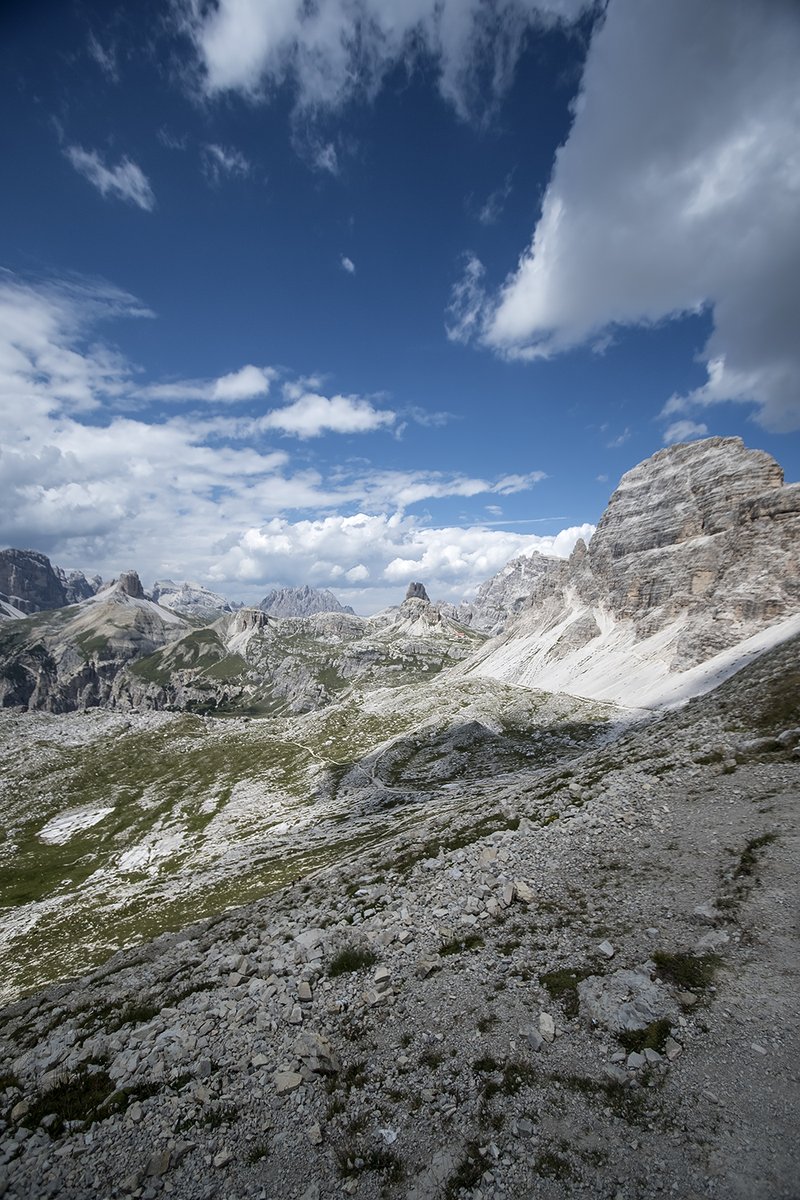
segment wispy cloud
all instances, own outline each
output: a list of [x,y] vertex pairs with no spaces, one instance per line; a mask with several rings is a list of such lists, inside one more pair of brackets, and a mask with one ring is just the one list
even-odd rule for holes
[[306,113],[340,107],[356,95],[374,96],[392,67],[420,56],[437,64],[440,93],[463,116],[479,117],[486,112],[486,88],[478,86],[488,78],[492,96],[497,97],[508,88],[531,26],[572,22],[591,4],[592,0],[494,0],[488,20],[485,0],[342,0],[311,5],[294,2],[268,5],[259,0],[222,0],[210,7],[193,0],[177,0],[184,30],[197,56],[201,85],[208,96],[235,90],[264,103],[287,78],[294,82],[297,108]]
[[116,166],[106,166],[96,151],[89,151],[74,145],[66,148],[64,153],[76,170],[98,189],[103,197],[112,196],[132,204],[146,211],[151,211],[155,206],[155,197],[149,181],[139,166],[125,156]]
[[104,46],[91,31],[88,40],[88,49],[90,56],[97,64],[109,80],[116,83],[119,79],[116,50],[115,45]]
[[267,396],[271,385],[277,374],[274,368],[246,365],[238,370],[212,380],[180,380],[150,385],[139,390],[137,395],[143,398],[166,401],[180,401],[191,400],[214,401],[225,404],[236,403]]
[[501,216],[513,188],[513,170],[507,174],[502,185],[490,194],[478,212],[478,220],[484,225],[491,225],[496,223]]
[[338,155],[336,148],[333,143],[329,142],[315,145],[311,156],[311,160],[314,166],[319,170],[327,172],[333,175],[338,175],[340,169]]
[[204,146],[203,151],[203,164],[206,175],[216,185],[223,177],[244,178],[251,173],[251,164],[244,154],[235,148],[212,143]]
[[349,274],[355,274],[356,268],[352,260],[347,256],[341,256],[340,263],[341,267]]
[[679,442],[685,442],[708,435],[708,425],[689,420],[680,420],[668,426],[664,433],[664,444],[667,445]]
[[449,340],[467,344],[482,331],[486,301],[485,287],[483,281],[485,272],[482,262],[473,254],[468,252],[463,256],[464,262],[462,277],[452,286],[450,298],[445,314],[445,329]]

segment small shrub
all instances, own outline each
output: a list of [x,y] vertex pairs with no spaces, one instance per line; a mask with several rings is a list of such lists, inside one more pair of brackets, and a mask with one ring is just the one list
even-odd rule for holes
[[108,1114],[100,1112],[101,1106],[115,1093],[114,1084],[105,1069],[90,1074],[85,1068],[73,1074],[65,1074],[50,1087],[40,1094],[32,1104],[23,1122],[28,1128],[36,1128],[44,1116],[54,1114],[58,1119],[50,1128],[50,1137],[56,1137],[62,1132],[67,1122],[80,1122],[86,1126]]
[[741,853],[740,860],[734,872],[734,878],[749,877],[753,875],[758,861],[758,852],[766,846],[776,841],[776,834],[768,833],[749,841]]
[[642,1030],[625,1031],[618,1034],[618,1040],[626,1050],[642,1053],[646,1049],[651,1049],[664,1054],[665,1043],[671,1032],[671,1026],[668,1019],[663,1018],[652,1023]]
[[440,956],[447,956],[456,954],[468,950],[476,949],[484,945],[484,940],[482,936],[478,934],[469,934],[459,938],[457,937],[441,944],[439,948],[439,952]]
[[465,1148],[464,1156],[459,1166],[447,1181],[444,1194],[444,1200],[455,1200],[461,1190],[469,1190],[475,1188],[480,1181],[485,1169],[485,1164],[480,1152],[479,1143],[475,1140],[471,1140]]
[[670,953],[656,950],[653,955],[653,961],[661,978],[683,989],[703,990],[711,984],[721,960],[718,955],[709,955],[701,956],[688,953]]
[[377,955],[369,948],[352,945],[342,949],[329,963],[328,972],[329,977],[333,978],[368,968],[377,962]]
[[589,976],[592,972],[588,969],[576,968],[565,968],[539,975],[539,982],[547,991],[552,999],[561,1003],[566,1016],[571,1017],[577,1016],[579,1010],[578,983]]
[[534,1162],[534,1170],[541,1176],[560,1181],[566,1181],[573,1178],[573,1171],[567,1159],[562,1155],[549,1151],[544,1151],[538,1154]]

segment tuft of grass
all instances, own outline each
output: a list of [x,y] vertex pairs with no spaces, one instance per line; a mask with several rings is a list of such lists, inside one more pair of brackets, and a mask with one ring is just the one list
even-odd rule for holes
[[773,833],[767,833],[749,841],[741,853],[740,860],[734,871],[734,878],[750,877],[754,875],[758,859],[758,852],[766,846],[775,842],[778,836]]
[[339,953],[334,956],[328,967],[328,975],[332,978],[364,969],[374,965],[377,961],[377,955],[369,948],[352,945],[342,949]]
[[624,1031],[618,1034],[618,1040],[626,1050],[642,1053],[646,1049],[651,1049],[664,1054],[666,1040],[671,1035],[671,1025],[669,1019],[663,1018],[652,1023],[642,1030]]
[[577,1016],[579,1010],[578,983],[593,973],[589,968],[562,968],[539,976],[539,982],[547,991],[552,999],[561,1003],[566,1016],[571,1017]]
[[670,953],[663,951],[657,951],[652,955],[659,976],[664,980],[686,990],[703,990],[711,984],[721,961],[718,955],[697,955],[689,953]]
[[231,1104],[220,1104],[208,1109],[203,1115],[200,1123],[207,1128],[214,1129],[233,1124],[237,1120],[239,1113],[238,1106]]
[[498,1022],[498,1017],[492,1013],[487,1013],[479,1018],[476,1023],[476,1027],[479,1032],[483,1034],[489,1032]]
[[469,934],[462,937],[457,937],[442,943],[439,947],[439,952],[440,956],[447,956],[456,954],[465,951],[479,948],[484,945],[484,940],[482,936],[478,934]]
[[49,1129],[50,1137],[58,1137],[68,1122],[80,1122],[84,1128],[107,1115],[109,1110],[103,1111],[106,1103],[114,1094],[116,1088],[105,1069],[91,1073],[86,1069],[82,1069],[73,1074],[64,1074],[49,1088],[42,1092],[34,1101],[22,1122],[28,1128],[37,1128],[44,1116],[55,1115],[57,1119]]
[[246,1161],[250,1165],[254,1165],[268,1157],[269,1151],[268,1142],[261,1141],[254,1144],[248,1152]]
[[461,1191],[474,1189],[480,1181],[485,1169],[485,1163],[480,1153],[479,1143],[475,1140],[471,1140],[466,1146],[462,1160],[459,1166],[450,1177],[445,1185],[444,1200],[456,1200]]
[[563,1182],[573,1179],[574,1174],[569,1162],[564,1156],[552,1151],[541,1151],[534,1160],[534,1170],[541,1176]]
[[420,1054],[420,1064],[426,1066],[431,1069],[435,1069],[439,1067],[444,1060],[444,1055],[440,1052],[429,1049]]

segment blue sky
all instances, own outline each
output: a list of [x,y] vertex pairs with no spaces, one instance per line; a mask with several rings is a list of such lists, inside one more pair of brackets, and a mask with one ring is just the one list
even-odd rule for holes
[[110,575],[133,565],[145,578],[195,578],[235,598],[256,599],[276,583],[327,586],[362,612],[396,601],[413,576],[438,598],[459,599],[516,554],[538,549],[563,555],[597,521],[620,474],[668,443],[704,435],[736,435],[776,456],[791,480],[800,477],[800,172],[799,13],[791,2],[611,0],[445,0],[240,0],[55,4],[7,4],[0,19],[0,134],[6,181],[0,193],[0,543],[38,548],[60,563]]

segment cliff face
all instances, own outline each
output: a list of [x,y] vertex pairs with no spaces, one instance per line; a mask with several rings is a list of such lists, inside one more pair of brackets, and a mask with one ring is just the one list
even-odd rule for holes
[[66,588],[46,556],[37,552],[10,548],[0,551],[0,598],[24,613],[29,613],[62,607],[68,603]]
[[[588,547],[580,541],[566,567],[546,574],[536,581],[527,608],[481,656],[478,673],[534,686],[551,687],[626,702],[625,697],[650,695],[644,685],[663,675],[691,670],[800,613],[800,484],[784,485],[781,467],[767,453],[747,449],[739,438],[714,438],[668,448],[623,475]],[[630,679],[639,672],[643,689],[625,690],[626,661]]]

